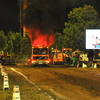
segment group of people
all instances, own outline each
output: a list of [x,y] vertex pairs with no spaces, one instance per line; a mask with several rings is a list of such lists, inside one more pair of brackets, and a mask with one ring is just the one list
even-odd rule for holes
[[[94,53],[92,49],[91,49],[87,51],[88,62],[88,66],[92,65],[90,64],[93,63],[93,61]],[[77,57],[76,54],[73,58],[73,66],[77,67],[75,66],[77,66],[77,61],[78,63],[80,59],[79,54]],[[83,51],[84,55],[86,53],[84,49]]]
[[67,56],[65,57],[64,61],[64,65],[67,64],[70,66],[71,61],[73,60],[72,65],[73,66],[75,66],[76,68],[77,62],[77,61],[79,57],[77,54],[74,54],[73,57]]
[[[80,58],[80,54],[78,53],[74,53],[72,59],[72,66],[73,66],[77,67],[77,63],[79,63]],[[93,62],[93,60],[94,54],[92,48],[90,51],[89,49],[87,53],[89,64]],[[83,53],[85,54],[86,53],[84,49]],[[69,62],[68,60],[67,63]],[[66,58],[65,60],[67,60]]]

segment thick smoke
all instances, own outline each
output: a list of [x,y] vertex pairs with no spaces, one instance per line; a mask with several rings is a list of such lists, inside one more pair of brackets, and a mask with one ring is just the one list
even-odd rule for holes
[[66,5],[67,4],[66,0],[30,0],[32,1],[28,2],[28,5],[25,11],[25,14],[23,22],[26,28],[34,27],[36,29],[40,29],[41,32],[45,34],[49,33],[52,30],[61,28],[64,23],[63,23],[66,16],[65,17]]
[[46,34],[50,32],[51,30],[55,30],[60,29],[63,27],[64,23],[67,18],[67,14],[70,12],[68,11],[73,9],[71,8],[83,6],[85,4],[90,4],[90,5],[95,3],[98,0],[95,0],[95,2],[92,0],[80,0],[82,1],[78,0],[28,0],[28,4],[26,10],[24,11],[25,15],[23,19],[23,22],[26,28],[34,27],[36,30],[36,28],[40,29],[41,32],[45,34],[46,32]]
[[94,4],[98,4],[98,0],[95,0],[95,3],[94,0],[80,0],[82,1],[78,0],[28,0],[28,4],[27,7],[24,11],[23,22],[24,27],[25,25],[26,30],[28,33],[31,40],[32,45],[44,44],[49,46],[53,44],[54,42],[54,30],[64,29],[63,28],[65,20],[66,21],[68,13],[74,8],[77,7],[81,7],[85,4],[91,5],[93,6]]

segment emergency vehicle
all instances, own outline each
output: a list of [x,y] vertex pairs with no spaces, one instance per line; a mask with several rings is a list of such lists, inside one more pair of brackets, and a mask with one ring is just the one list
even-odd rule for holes
[[37,46],[32,46],[32,54],[31,59],[28,59],[28,65],[47,65],[47,67],[50,63],[49,54],[49,47],[48,46],[36,45]]
[[57,56],[56,58],[56,53],[54,54],[53,59],[53,65],[58,64],[63,64],[63,54],[58,52],[57,55]]

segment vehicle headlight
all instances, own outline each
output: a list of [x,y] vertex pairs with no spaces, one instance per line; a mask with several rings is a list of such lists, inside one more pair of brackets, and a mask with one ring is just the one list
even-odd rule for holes
[[46,61],[44,62],[49,63],[49,61]]
[[36,61],[32,61],[32,63],[36,63]]

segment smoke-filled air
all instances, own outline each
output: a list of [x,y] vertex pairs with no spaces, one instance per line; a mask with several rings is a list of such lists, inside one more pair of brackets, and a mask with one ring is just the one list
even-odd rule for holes
[[60,29],[64,23],[63,24],[65,17],[66,1],[67,0],[62,0],[62,3],[61,0],[30,0],[30,3],[29,1],[27,7],[24,12],[25,13],[23,22],[26,30],[28,33],[31,40],[32,46],[35,45],[45,45],[49,46],[53,44],[55,39],[54,32],[54,30]]
[[[81,4],[87,3],[87,4],[92,0],[80,0],[82,1],[78,0],[28,0],[28,4],[26,9],[24,10],[23,23],[23,24],[25,28],[28,33],[31,40],[32,46],[35,45],[45,45],[49,46],[53,44],[55,40],[54,31],[60,29],[61,29],[61,28],[64,24],[65,19],[67,19],[67,14],[65,13],[69,13],[69,9],[68,8],[77,6],[81,6]],[[93,0],[92,1],[93,3]]]

